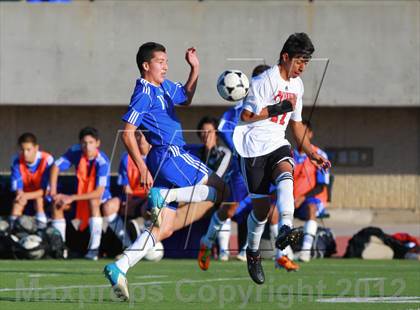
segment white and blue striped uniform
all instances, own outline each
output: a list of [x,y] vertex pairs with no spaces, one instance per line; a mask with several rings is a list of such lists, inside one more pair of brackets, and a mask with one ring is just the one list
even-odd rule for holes
[[180,122],[175,113],[175,105],[181,105],[188,101],[184,87],[179,83],[174,83],[166,79],[160,86],[156,86],[141,78],[137,80],[128,110],[122,119],[126,122],[136,126],[143,132],[148,142],[152,147],[147,157],[146,164],[154,179],[154,186],[162,188],[184,187],[194,185],[199,183],[206,179],[211,170],[195,156],[191,154],[184,149],[185,141],[182,132],[182,128]]

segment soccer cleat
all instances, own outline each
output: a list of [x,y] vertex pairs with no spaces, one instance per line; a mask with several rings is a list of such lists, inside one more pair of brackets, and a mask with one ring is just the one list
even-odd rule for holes
[[241,250],[237,255],[236,258],[237,260],[245,262],[246,260],[246,254],[245,250]]
[[204,271],[208,270],[210,264],[211,248],[207,247],[203,242],[200,242],[200,248],[198,256],[198,262],[200,269]]
[[296,244],[302,240],[303,234],[302,232],[296,229],[292,229],[288,226],[287,225],[283,225],[280,229],[275,243],[276,248],[283,250],[289,245],[291,246]]
[[309,250],[303,250],[298,253],[297,253],[296,257],[297,255],[297,260],[298,260],[302,262],[309,262],[311,259],[311,251]]
[[286,256],[285,255],[276,259],[275,264],[275,268],[284,269],[289,272],[292,271],[298,271],[299,269],[299,265],[295,263]]
[[219,260],[223,262],[229,261],[229,252],[224,250],[221,250],[219,254]]
[[261,262],[261,256],[259,251],[254,252],[247,249],[246,252],[247,262],[247,266],[249,274],[253,281],[258,284],[263,284],[265,281],[265,277],[263,269]]
[[117,297],[118,298],[123,301],[127,301],[129,298],[128,284],[127,282],[126,275],[119,269],[115,263],[112,263],[105,266],[104,271],[105,277],[107,278],[111,285],[114,293]]
[[163,207],[166,207],[166,203],[164,198],[161,194],[159,188],[151,188],[148,195],[148,206],[150,210],[151,214],[151,219],[153,223],[156,227],[159,227],[162,222],[162,217],[161,212]]
[[88,250],[88,251],[84,257],[86,259],[90,260],[97,261],[98,259],[99,250],[95,250],[91,249],[93,250]]

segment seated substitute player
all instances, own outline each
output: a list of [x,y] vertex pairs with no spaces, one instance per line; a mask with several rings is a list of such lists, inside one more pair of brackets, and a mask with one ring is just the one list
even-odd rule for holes
[[[117,181],[118,185],[122,186],[123,194],[119,197],[114,197],[104,203],[102,207],[103,215],[107,220],[109,226],[122,243],[124,249],[131,245],[131,240],[132,236],[128,233],[131,226],[132,230],[138,235],[140,231],[135,220],[131,220],[126,226],[123,219],[126,218],[132,219],[145,213],[145,208],[147,204],[147,194],[148,192],[145,187],[140,186],[139,180],[140,180],[139,170],[126,151],[122,156],[120,161],[118,179]],[[145,160],[150,148],[144,136],[140,131],[136,131],[136,137],[139,149],[141,154]]]
[[[100,210],[101,204],[112,198],[109,190],[110,182],[109,174],[110,166],[109,160],[105,153],[99,150],[100,143],[99,134],[95,128],[89,127],[84,127],[79,134],[79,139],[80,143],[72,146],[58,159],[55,162],[51,169],[50,182],[50,194],[53,199],[52,225],[59,231],[64,241],[66,240],[66,222],[64,216],[64,212],[70,210],[72,202],[76,202],[76,218],[80,220],[79,231],[84,231],[88,226],[90,230],[90,238],[87,252],[85,258],[97,261],[102,231],[102,219]],[[59,173],[67,170],[73,165],[76,170],[77,190],[76,194],[68,195],[57,192],[57,184]]]
[[285,137],[285,132],[290,119],[292,133],[297,143],[308,156],[312,160],[320,167],[327,168],[331,163],[313,150],[301,121],[303,86],[302,81],[299,77],[303,72],[310,59],[314,49],[312,42],[305,33],[294,33],[287,39],[280,53],[279,63],[260,75],[252,79],[250,90],[244,101],[241,117],[241,121],[235,128],[233,138],[235,147],[241,158],[241,166],[253,203],[253,210],[248,217],[248,234],[247,263],[248,271],[252,280],[258,284],[264,283],[265,279],[259,249],[260,242],[270,207],[270,184],[275,183],[277,194],[276,204],[281,218],[279,231],[276,242],[276,247],[282,250],[292,243],[298,241],[300,237],[296,230],[292,230],[293,224],[294,203],[293,192],[293,170],[294,164],[290,144]]
[[[317,226],[316,218],[324,212],[327,203],[329,179],[329,172],[316,166],[301,149],[294,149],[294,156],[295,165],[294,176],[294,186],[295,208],[294,216],[305,221],[304,230],[304,237],[301,250],[297,256],[298,260],[305,262],[310,261],[312,244],[317,231]],[[307,131],[308,138],[312,141],[313,135],[313,130],[310,121],[302,121]],[[316,146],[312,145],[313,151],[327,159],[326,153]]]
[[[195,156],[188,153],[184,148],[185,143],[181,125],[175,113],[175,105],[190,105],[195,91],[199,73],[199,61],[194,48],[190,48],[186,51],[185,58],[190,67],[189,78],[184,86],[166,79],[166,74],[168,69],[166,49],[160,44],[153,42],[148,42],[141,46],[137,54],[137,65],[142,76],[137,81],[127,113],[122,117],[125,124],[123,136],[124,143],[131,157],[140,171],[140,184],[149,190],[149,204],[151,211],[155,216],[154,226],[147,230],[143,231],[133,244],[125,250],[121,258],[114,263],[106,265],[104,269],[105,275],[111,284],[116,295],[123,300],[127,300],[129,296],[126,272],[144,257],[148,250],[154,246],[157,242],[169,237],[173,233],[177,202],[193,202],[210,201],[218,204],[222,202],[225,197],[229,197],[229,191],[220,178]],[[147,157],[147,166],[143,161],[134,134],[138,127],[143,131],[148,142],[152,147]]]
[[16,194],[13,204],[10,217],[9,218],[11,228],[16,220],[23,212],[28,203],[33,203],[36,221],[38,228],[45,228],[47,224],[47,219],[44,208],[44,198],[48,185],[48,179],[51,166],[55,160],[49,153],[39,150],[36,136],[32,133],[27,132],[21,135],[18,139],[18,145],[20,149],[19,154],[15,155],[12,162],[11,171],[11,190]]

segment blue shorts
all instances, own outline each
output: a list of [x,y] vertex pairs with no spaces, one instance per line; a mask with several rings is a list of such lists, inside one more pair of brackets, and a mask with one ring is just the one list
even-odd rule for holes
[[[205,183],[212,171],[194,155],[186,151],[183,147],[172,145],[170,146],[154,146],[152,148],[147,156],[146,162],[149,170],[154,180],[153,187],[166,188],[175,188],[186,187]],[[172,203],[168,206],[172,209],[176,209],[178,203]]]
[[315,204],[317,209],[316,214],[317,218],[321,213],[323,213],[325,209],[325,207],[321,200],[317,198],[311,197],[309,197],[304,201],[300,207],[296,209],[293,216],[302,220],[307,220],[309,216],[309,210],[308,205],[311,204]]
[[233,202],[240,202],[245,199],[248,195],[248,192],[246,184],[241,172],[240,167],[239,160],[235,157],[234,157],[231,163],[231,165],[229,173],[226,178],[226,180],[230,187],[231,194],[230,201]]
[[240,201],[238,206],[232,219],[233,220],[239,224],[247,220],[247,218],[250,212],[251,212],[253,208],[252,201],[250,196],[249,196],[244,199],[245,200]]

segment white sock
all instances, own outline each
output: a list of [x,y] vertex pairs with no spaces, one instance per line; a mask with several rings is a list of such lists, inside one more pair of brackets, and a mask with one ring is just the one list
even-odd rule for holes
[[215,212],[214,212],[206,234],[201,240],[207,247],[211,248],[216,239],[219,232],[225,221],[221,221],[218,216],[217,211]]
[[316,221],[314,220],[309,220],[305,222],[304,227],[304,236],[302,248],[303,251],[309,251],[312,247],[313,241],[317,231],[317,227],[318,225]]
[[258,221],[255,216],[253,211],[249,214],[247,222],[248,233],[247,237],[248,249],[249,249],[254,252],[258,250],[259,248],[261,237],[262,236],[267,219],[263,221]]
[[62,238],[65,243],[66,239],[66,223],[65,219],[53,219],[52,222],[52,226],[58,230],[59,231]]
[[47,218],[45,213],[43,212],[37,212],[35,216],[36,222],[38,227],[41,228],[41,229],[46,227],[47,223]]
[[276,240],[278,233],[278,224],[270,224],[270,239],[272,240]]
[[149,249],[153,248],[156,245],[155,238],[152,233],[147,230],[144,230],[130,247],[124,251],[122,258],[116,261],[117,266],[123,273],[127,273],[128,269],[136,264],[145,256]]
[[292,228],[293,226],[294,203],[293,188],[293,178],[292,174],[288,172],[284,172],[278,176],[275,182],[276,186],[277,196],[276,205],[279,212],[280,218],[280,222],[281,226],[286,225]]
[[185,187],[181,188],[163,189],[160,190],[160,194],[165,198],[165,203],[170,203],[175,201],[180,202],[189,202],[216,201],[217,197],[217,193],[215,188],[205,185],[196,185],[194,186]]
[[89,250],[98,250],[100,245],[102,232],[102,225],[103,221],[102,217],[92,217],[89,219],[90,239],[88,249]]
[[293,257],[293,251],[289,245],[284,249],[283,250],[277,249],[276,250],[276,259],[277,259],[283,256],[288,256],[291,260]]
[[229,253],[229,243],[231,232],[231,219],[227,219],[223,225],[222,226],[218,234],[218,240],[220,249],[220,253],[221,252]]
[[108,225],[122,243],[124,248],[125,248],[131,245],[131,241],[129,236],[125,228],[123,219],[115,213],[114,214],[107,216]]

